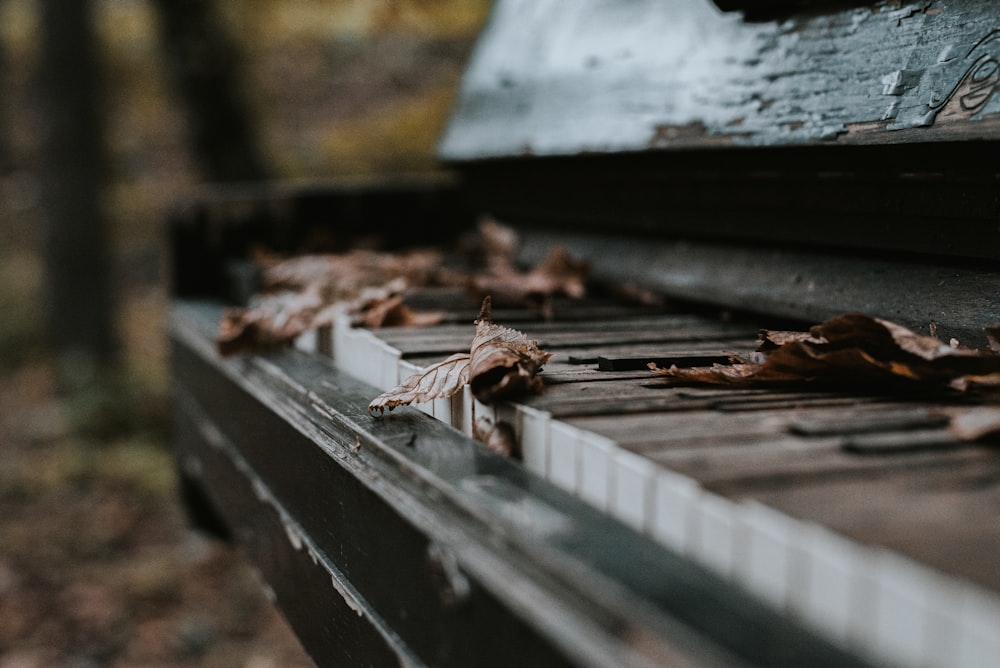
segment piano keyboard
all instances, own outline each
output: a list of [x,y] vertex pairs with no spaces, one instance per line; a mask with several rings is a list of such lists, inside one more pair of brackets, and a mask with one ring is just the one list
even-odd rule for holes
[[[554,322],[533,320],[528,312],[494,312],[494,321],[521,330],[554,355],[542,373],[547,389],[542,395],[495,406],[482,405],[468,392],[414,407],[471,436],[474,419],[483,416],[512,425],[520,443],[523,466],[668,547],[708,567],[841,646],[881,664],[905,666],[1000,666],[1000,569],[996,569],[1000,532],[996,509],[1000,459],[990,447],[954,441],[945,428],[949,413],[962,408],[961,401],[856,394],[671,386],[645,369],[646,361],[701,367],[756,347],[756,325],[586,300],[556,303]],[[470,347],[475,306],[449,311],[443,324],[428,328],[364,329],[342,315],[332,327],[303,335],[296,346],[333,357],[339,368],[387,391],[418,370]],[[439,306],[455,296],[426,291],[412,300]]]

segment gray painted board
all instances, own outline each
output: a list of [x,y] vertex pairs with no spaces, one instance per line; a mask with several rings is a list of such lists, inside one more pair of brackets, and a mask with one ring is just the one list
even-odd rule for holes
[[446,162],[527,155],[563,155],[739,145],[793,145],[919,142],[995,138],[1000,127],[1000,96],[993,95],[1000,80],[1000,4],[979,0],[939,0],[915,3],[883,2],[804,12],[766,20],[747,21],[741,12],[723,12],[707,0],[499,0],[466,72],[456,110],[438,149]]

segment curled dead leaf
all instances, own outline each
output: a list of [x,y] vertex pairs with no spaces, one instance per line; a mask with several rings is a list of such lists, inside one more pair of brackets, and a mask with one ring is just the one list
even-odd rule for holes
[[361,325],[374,329],[384,327],[406,326],[413,327],[429,326],[439,323],[443,318],[443,313],[419,313],[409,308],[404,302],[404,294],[408,286],[404,278],[397,278],[379,287],[366,288],[348,307],[348,311]]
[[422,403],[439,398],[446,398],[452,396],[468,383],[470,366],[470,355],[466,353],[458,353],[411,376],[398,386],[376,397],[368,406],[369,413],[374,417],[382,415],[386,409],[391,411],[396,407],[413,403]]
[[654,372],[681,382],[748,385],[781,383],[886,384],[917,384],[926,387],[965,389],[975,383],[991,385],[1000,373],[1000,354],[953,346],[934,337],[921,335],[892,322],[857,313],[849,313],[816,325],[808,332],[763,332],[760,349],[765,354],[762,360],[742,360],[731,366],[720,365],[710,368],[678,369],[674,367],[663,369],[650,365]]
[[537,374],[551,355],[538,349],[536,341],[529,340],[522,332],[491,323],[491,299],[486,297],[476,322],[477,330],[469,353],[459,353],[410,377],[397,387],[382,394],[370,403],[368,410],[374,416],[383,414],[385,410],[415,402],[421,403],[438,398],[450,397],[468,383],[475,397],[484,403],[526,392],[540,392],[544,386]]
[[540,306],[547,316],[551,317],[551,298],[563,295],[573,298],[584,297],[589,269],[589,262],[572,257],[563,246],[554,246],[540,263],[527,272],[520,271],[510,259],[504,257],[494,258],[487,264],[485,271],[477,272],[468,282],[477,294],[489,294],[495,297],[499,302]]
[[216,337],[217,348],[220,354],[226,356],[249,350],[270,348],[287,343],[308,330],[333,323],[335,307],[327,303],[315,289],[302,292],[283,291],[278,293],[255,296],[247,308],[230,308],[223,312]]
[[470,374],[470,388],[478,400],[486,403],[520,394],[541,392],[544,386],[538,374],[544,364],[551,358],[551,354],[540,350],[535,340],[529,340],[522,332],[493,323],[491,313],[491,298],[486,296],[476,323],[477,327],[471,349]]
[[402,294],[411,283],[420,285],[431,282],[441,256],[435,251],[415,251],[397,254],[376,253],[371,251],[355,251],[338,255],[306,255],[284,260],[257,254],[263,269],[262,282],[264,292],[255,296],[246,309],[229,309],[222,317],[217,338],[217,347],[222,355],[273,346],[287,342],[306,331],[332,322],[332,315],[343,309],[352,309],[370,327],[393,326],[423,326],[440,322],[440,314],[422,314],[414,312],[403,303]]
[[354,299],[360,290],[369,286],[380,285],[397,278],[404,278],[409,285],[423,285],[431,282],[441,261],[441,253],[433,250],[416,250],[400,253],[382,253],[362,249],[340,254],[303,255],[280,261],[265,267],[262,276],[262,289],[267,290],[282,289],[301,290],[309,286],[323,285],[339,299]]

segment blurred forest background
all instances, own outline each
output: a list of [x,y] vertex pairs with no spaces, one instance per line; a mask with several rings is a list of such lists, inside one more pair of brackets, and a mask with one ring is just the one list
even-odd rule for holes
[[206,180],[319,179],[346,175],[434,170],[433,146],[443,127],[464,62],[489,9],[484,0],[0,0],[0,668],[120,666],[243,666],[257,668],[311,665],[268,600],[255,574],[231,548],[187,531],[177,499],[168,442],[169,399],[165,320],[168,298],[166,210],[180,193]]

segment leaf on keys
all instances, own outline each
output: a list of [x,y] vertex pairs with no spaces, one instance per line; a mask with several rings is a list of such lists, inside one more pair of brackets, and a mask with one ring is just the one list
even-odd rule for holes
[[368,406],[369,413],[373,416],[381,416],[386,409],[392,410],[396,407],[413,403],[423,403],[434,399],[451,397],[469,383],[470,357],[469,353],[458,353],[407,378],[402,384],[376,397]]
[[408,307],[404,302],[404,294],[407,288],[406,279],[397,278],[382,286],[363,290],[358,298],[354,300],[348,308],[348,312],[363,326],[374,329],[384,327],[422,327],[438,324],[445,315],[439,312],[417,312]]
[[740,385],[818,383],[849,385],[891,384],[964,390],[975,385],[1000,385],[1000,355],[992,351],[981,351],[946,343],[933,336],[921,335],[897,324],[860,313],[848,313],[815,326],[808,332],[762,332],[759,351],[749,359],[735,358],[733,365],[716,365],[710,368],[679,369],[675,367],[664,369],[649,365],[654,372],[681,382]]
[[540,350],[535,340],[529,340],[522,332],[492,323],[492,303],[490,297],[485,297],[479,316],[476,321],[476,330],[471,349],[470,376],[470,387],[476,398],[485,403],[521,394],[542,392],[544,385],[538,374],[544,364],[551,358],[551,354]]
[[340,310],[351,310],[365,324],[371,327],[394,326],[426,326],[440,321],[441,314],[421,314],[409,309],[403,302],[403,293],[411,283],[422,285],[432,282],[440,256],[436,251],[415,251],[397,254],[377,253],[365,250],[336,255],[306,255],[284,260],[259,254],[258,260],[263,266],[262,284],[263,292],[253,297],[247,308],[227,310],[221,319],[217,339],[218,350],[224,355],[275,346],[292,340],[308,330],[332,323],[333,315]]
[[563,246],[554,246],[540,263],[527,272],[520,272],[512,262],[495,262],[488,265],[485,271],[473,277],[471,286],[480,294],[491,294],[501,302],[519,304],[528,303],[541,304],[545,311],[552,297],[563,295],[578,299],[585,295],[587,277],[589,273],[589,263],[572,257]]
[[252,298],[247,308],[231,308],[224,311],[220,321],[216,342],[219,353],[224,356],[250,350],[271,348],[288,342],[310,329],[332,323],[336,307],[328,303],[316,289],[302,292],[284,291],[270,294],[258,295]]
[[272,263],[264,268],[262,286],[264,290],[285,289],[302,290],[310,286],[321,286],[336,299],[353,299],[366,287],[382,285],[396,278],[404,278],[409,285],[424,285],[431,282],[441,261],[441,253],[434,250],[416,250],[400,253],[382,253],[362,249],[340,254],[303,255]]
[[408,378],[399,386],[380,395],[369,406],[369,413],[379,417],[385,410],[415,402],[422,403],[433,399],[450,397],[467,384],[480,402],[487,403],[529,392],[540,393],[544,386],[538,374],[551,355],[539,349],[535,340],[529,340],[522,332],[493,323],[491,316],[491,301],[488,296],[484,301],[476,325],[476,330],[470,353],[459,353]]

